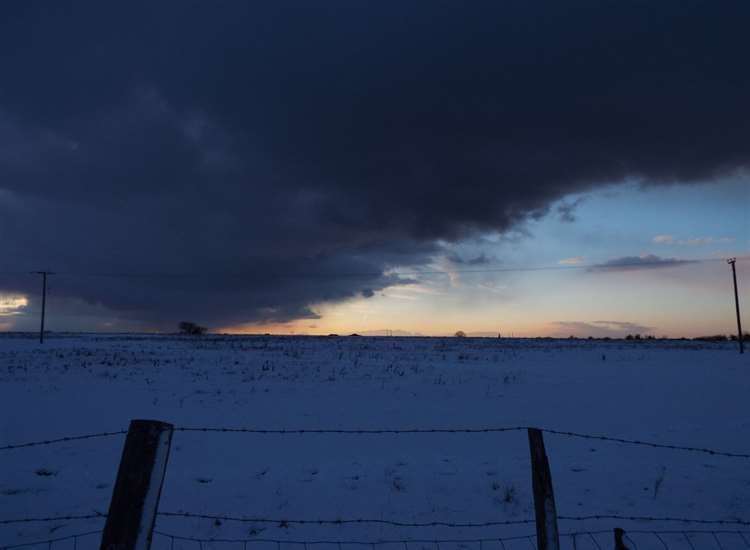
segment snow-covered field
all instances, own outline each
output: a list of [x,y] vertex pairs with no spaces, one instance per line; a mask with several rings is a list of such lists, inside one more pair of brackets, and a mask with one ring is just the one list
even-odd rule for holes
[[[674,341],[634,342],[615,341],[412,338],[210,337],[191,339],[162,336],[85,335],[55,336],[41,346],[31,337],[0,336],[0,445],[127,428],[130,418],[148,418],[172,422],[175,426],[281,428],[464,428],[532,426],[750,453],[750,355],[739,356],[734,345]],[[488,522],[534,518],[527,437],[523,431],[484,434],[298,435],[176,432],[159,510],[286,520],[367,518],[407,522]],[[545,434],[559,515],[679,516],[700,519],[750,520],[750,460]],[[0,519],[106,513],[124,437],[118,436],[0,451]],[[484,527],[397,527],[380,524],[312,525],[159,517],[158,531],[201,538],[365,541],[413,539],[486,539],[534,534],[534,524]],[[0,524],[0,546],[100,530],[104,519]],[[560,532],[606,531],[617,525],[628,530],[750,530],[750,526],[616,520],[560,521]],[[749,548],[738,534],[661,535],[670,548]],[[610,533],[576,538],[578,550],[612,547]],[[174,548],[239,549],[243,543],[175,541]],[[632,533],[637,549],[665,548],[655,536]],[[506,550],[530,549],[530,540],[505,541]],[[97,536],[76,540],[79,549],[98,547]],[[157,535],[154,548],[168,550],[171,540]],[[53,550],[73,549],[72,539],[53,544]],[[302,546],[262,544],[271,550],[293,550]],[[441,543],[440,550],[480,545]],[[336,545],[319,545],[320,550],[337,550]],[[409,549],[436,547],[414,543]],[[389,550],[405,545],[382,545]]]

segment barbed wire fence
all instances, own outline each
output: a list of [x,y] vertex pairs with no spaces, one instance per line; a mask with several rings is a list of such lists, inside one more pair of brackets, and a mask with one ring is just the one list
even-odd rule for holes
[[[397,550],[537,550],[537,538],[535,534],[504,537],[464,538],[403,538],[363,540],[359,539],[334,539],[328,540],[312,539],[239,538],[197,537],[170,533],[155,529],[154,533],[153,546],[156,550],[200,550],[224,548],[235,549],[288,550],[323,546],[336,550],[344,550],[349,547],[360,548],[364,546],[374,550],[381,548]],[[635,529],[621,532],[623,546],[618,549],[615,541],[615,550],[697,550],[750,550],[750,530],[651,530]],[[80,550],[96,547],[104,530],[94,530],[61,537],[0,546],[0,550],[41,547],[53,550],[64,547]],[[559,534],[561,548],[576,550],[601,550],[612,547],[617,536],[612,529],[606,530],[565,532]]]
[[[291,525],[328,525],[335,526],[357,524],[374,524],[395,527],[418,527],[482,528],[489,527],[525,525],[534,525],[535,519],[476,522],[450,522],[442,521],[420,522],[410,522],[371,518],[325,519],[303,519],[252,517],[186,512],[159,511],[156,515],[161,517],[203,519],[256,524],[261,523],[275,524],[280,527],[287,527]],[[706,519],[672,516],[642,516],[611,514],[597,515],[574,516],[558,515],[556,519],[564,521],[615,520],[621,521],[695,524],[750,527],[750,521],[739,519]],[[90,514],[30,517],[0,520],[0,525],[28,523],[40,523],[96,519],[106,519],[109,515],[101,513]]]
[[[307,549],[313,546],[326,546],[340,550],[348,546],[360,547],[367,546],[374,550],[382,546],[408,550],[443,550],[447,548],[471,550],[508,550],[512,548],[537,549],[537,536],[532,534],[506,537],[464,538],[449,539],[443,538],[434,539],[426,538],[362,540],[271,539],[265,538],[246,539],[185,537],[156,530],[155,534],[165,539],[171,549],[181,548],[178,542],[193,543],[186,548],[195,548],[195,543],[201,548],[226,544],[235,546],[241,544],[244,549],[260,546],[274,550],[293,547]],[[623,543],[631,550],[642,550],[654,548],[670,550],[707,548],[713,550],[750,549],[750,531],[712,530],[638,530],[622,531]],[[560,533],[561,547],[576,550],[601,550],[613,546],[615,530],[580,531]]]
[[[524,432],[530,429],[537,429],[547,434],[630,445],[706,454],[731,458],[750,459],[750,453],[733,452],[705,447],[689,446],[623,438],[600,434],[592,434],[531,426],[504,426],[469,428],[460,427],[456,428],[443,427],[431,428],[411,428],[399,429],[395,428],[353,429],[326,428],[322,429],[297,428],[293,429],[276,429],[245,427],[212,427],[174,426],[173,432],[193,432],[238,433],[262,435],[400,435],[427,434],[469,434],[515,432]],[[127,434],[128,430],[122,429],[113,431],[63,437],[0,446],[0,451],[7,451],[22,448],[49,445],[87,439],[103,438]]]
[[[636,530],[622,531],[626,547],[631,550],[657,548],[667,550],[710,548],[725,550],[740,548],[750,550],[750,519],[604,514],[580,515],[555,514],[555,520],[572,523],[598,521],[635,523],[701,525],[704,529]],[[445,428],[321,429],[271,429],[247,427],[211,427],[179,426],[158,423],[157,437],[168,427],[170,445],[172,432],[191,432],[264,435],[358,435],[366,436],[430,434],[472,434],[535,431],[559,437],[600,441],[613,444],[653,448],[696,454],[705,454],[730,459],[749,460],[750,454],[711,448],[622,438],[615,436],[522,426]],[[440,538],[402,538],[370,540],[260,539],[202,538],[162,531],[157,522],[154,542],[161,548],[172,550],[187,548],[202,550],[228,544],[234,547],[263,544],[272,550],[280,550],[281,546],[329,546],[342,550],[347,546],[369,545],[375,550],[383,546],[397,546],[405,550],[445,550],[449,548],[465,550],[491,550],[492,546],[501,550],[510,550],[519,546],[538,548],[538,534],[508,537]],[[292,525],[378,525],[396,528],[450,528],[465,529],[539,525],[539,518],[466,522],[434,521],[416,522],[379,518],[276,518],[161,510],[154,508],[153,518],[207,520],[218,526],[225,522],[274,524],[280,527]],[[560,545],[573,550],[599,550],[612,545],[612,529],[596,531],[575,531],[558,534]],[[54,538],[1,546],[0,550],[26,547],[45,546],[50,550],[57,546],[79,550],[79,543],[91,548],[98,535],[103,536],[105,530],[95,530]],[[1,452],[11,452],[38,447],[125,435],[132,437],[134,423],[142,421],[133,421],[130,429],[46,439],[0,446]],[[51,522],[106,521],[113,519],[111,507],[110,513],[4,518],[0,518],[0,525],[14,525]],[[121,475],[127,452],[128,442],[126,438],[118,480]],[[532,459],[532,470],[536,467]]]

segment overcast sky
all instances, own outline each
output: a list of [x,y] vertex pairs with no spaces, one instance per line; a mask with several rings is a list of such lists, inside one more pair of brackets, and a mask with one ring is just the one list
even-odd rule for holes
[[[171,330],[184,318],[220,330],[314,333],[396,330],[426,334],[475,333],[617,335],[630,332],[688,335],[734,330],[731,279],[725,256],[750,256],[750,74],[747,69],[748,2],[427,2],[181,2],[2,2],[0,16],[0,330],[34,329],[38,319],[40,278],[27,272],[46,269],[59,273],[50,278],[50,330]],[[739,261],[741,295],[750,303],[750,262]],[[534,271],[498,271],[521,267],[561,267]]]

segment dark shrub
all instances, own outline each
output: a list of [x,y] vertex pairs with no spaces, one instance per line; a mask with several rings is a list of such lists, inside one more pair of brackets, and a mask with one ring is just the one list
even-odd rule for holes
[[192,322],[181,321],[178,326],[181,334],[189,335],[194,336],[199,336],[204,334],[207,329]]

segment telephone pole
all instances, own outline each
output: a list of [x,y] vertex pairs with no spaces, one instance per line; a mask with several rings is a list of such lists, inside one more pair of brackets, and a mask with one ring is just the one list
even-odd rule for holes
[[737,285],[736,270],[735,266],[736,258],[731,258],[727,260],[727,263],[731,265],[733,278],[734,290],[735,303],[736,309],[736,314],[738,333],[738,338],[740,355],[744,353],[743,335],[742,330],[739,303]]
[[55,274],[53,272],[45,271],[38,271],[32,273],[42,275],[43,284],[42,287],[42,304],[41,319],[39,339],[41,345],[44,341],[44,328],[45,322],[46,304],[47,282],[47,276]]

